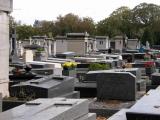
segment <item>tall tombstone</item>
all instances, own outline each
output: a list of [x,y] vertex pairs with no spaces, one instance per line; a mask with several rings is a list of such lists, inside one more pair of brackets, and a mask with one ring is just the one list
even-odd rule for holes
[[9,96],[8,86],[9,78],[8,79],[9,73],[9,17],[8,12],[9,14],[12,10],[12,2],[14,1],[10,0],[0,0],[0,67],[1,65],[0,70],[0,94],[1,92],[3,97],[5,96]]
[[136,100],[136,76],[129,72],[114,72],[102,73],[104,72],[97,74],[97,98],[100,100],[104,100],[108,99],[115,100],[129,100],[133,101]]

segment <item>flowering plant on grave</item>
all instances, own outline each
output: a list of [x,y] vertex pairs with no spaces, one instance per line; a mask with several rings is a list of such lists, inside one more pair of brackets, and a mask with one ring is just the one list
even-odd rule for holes
[[68,69],[66,70],[71,69],[75,69],[77,65],[77,63],[75,62],[64,62],[66,63],[62,64],[63,69]]
[[155,67],[155,62],[151,61],[145,62],[145,66],[144,64],[145,68],[147,68]]

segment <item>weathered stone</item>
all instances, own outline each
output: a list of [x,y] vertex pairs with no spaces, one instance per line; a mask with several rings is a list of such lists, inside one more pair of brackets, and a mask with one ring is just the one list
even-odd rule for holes
[[11,96],[16,96],[22,98],[26,97],[25,96],[29,97],[38,98],[50,98],[55,97],[72,92],[74,91],[74,78],[70,77],[60,76],[49,75],[51,76],[46,76],[46,77],[35,80],[34,79],[26,82],[24,82],[20,84],[14,85],[12,86],[10,91],[12,91],[11,94]]
[[88,104],[89,104],[88,100],[84,99],[71,99],[59,98],[56,98],[52,99],[38,99],[27,103],[20,106],[7,111],[0,114],[0,119],[3,120],[18,120],[22,119],[33,120],[75,120],[87,114],[88,114]]
[[128,72],[114,72],[102,73],[104,72],[97,74],[97,98],[101,100],[108,99],[126,100],[136,100],[136,77],[132,74]]
[[0,10],[8,12],[11,12],[13,9],[13,0],[0,0]]
[[128,68],[124,69],[117,69],[105,70],[91,71],[87,73],[85,81],[92,82],[90,81],[95,82],[99,79],[97,76],[98,74],[103,73],[118,72],[116,73],[121,72],[125,72],[123,73],[128,72],[129,72],[136,76],[136,80],[140,80],[141,78],[141,70],[138,68]]
[[0,65],[1,66],[0,73],[0,93],[2,93],[2,97],[4,97],[9,96],[8,87],[9,77],[8,79],[9,73],[9,17],[8,13],[3,11],[3,7],[2,9],[1,7],[6,4],[7,6],[9,1],[10,0],[0,0],[0,62],[1,60]]

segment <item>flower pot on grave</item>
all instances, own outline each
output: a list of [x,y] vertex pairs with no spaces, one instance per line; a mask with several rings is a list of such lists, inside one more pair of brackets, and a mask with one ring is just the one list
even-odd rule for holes
[[46,61],[47,59],[47,55],[45,51],[40,51],[42,52],[37,51],[39,52],[35,52],[35,56],[34,60],[37,61]]
[[149,61],[145,63],[145,64],[146,75],[150,75],[149,76],[153,73],[155,72],[155,63],[151,61]]
[[62,71],[62,75],[66,76],[75,77],[76,77],[76,70],[74,69],[65,69]]

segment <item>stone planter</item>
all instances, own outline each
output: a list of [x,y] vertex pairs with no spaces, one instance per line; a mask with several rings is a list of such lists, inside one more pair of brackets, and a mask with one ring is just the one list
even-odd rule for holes
[[65,70],[65,68],[62,72],[62,76],[63,75],[65,76],[76,77],[76,70],[75,69],[69,70]]
[[35,56],[34,60],[37,61],[46,61],[47,59],[47,53],[45,52],[35,52]]

